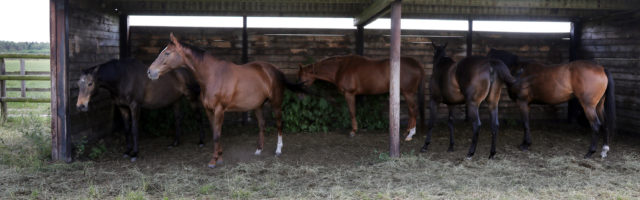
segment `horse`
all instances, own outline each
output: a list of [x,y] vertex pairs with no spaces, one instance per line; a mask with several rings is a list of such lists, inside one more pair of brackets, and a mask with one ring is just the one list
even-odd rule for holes
[[181,43],[171,32],[170,37],[171,43],[162,51],[151,65],[148,71],[148,77],[154,81],[174,68],[186,68],[192,72],[202,91],[201,99],[213,129],[213,143],[214,149],[212,158],[208,164],[209,168],[215,168],[217,164],[223,164],[222,147],[220,143],[221,131],[225,112],[242,112],[253,110],[256,116],[259,127],[259,135],[255,155],[260,155],[262,151],[264,142],[264,131],[265,121],[262,114],[262,109],[266,101],[270,102],[276,121],[278,140],[275,155],[279,156],[283,147],[282,134],[282,109],[283,95],[285,88],[297,92],[304,92],[300,85],[291,83],[286,79],[283,73],[270,63],[258,61],[240,65],[218,59],[211,53],[187,44]]
[[519,149],[526,151],[532,143],[530,134],[529,119],[530,104],[549,104],[554,105],[564,103],[575,97],[580,103],[588,120],[592,130],[590,147],[584,157],[589,159],[596,150],[597,140],[597,134],[603,131],[603,143],[601,157],[605,158],[610,148],[609,143],[610,134],[615,131],[615,84],[610,72],[603,66],[590,61],[580,60],[558,65],[549,66],[534,62],[519,62],[518,56],[507,51],[491,49],[487,56],[503,60],[510,67],[511,71],[517,78],[516,83],[508,89],[510,98],[516,102],[520,109],[524,127],[524,137]]
[[[136,161],[138,152],[138,144],[139,120],[141,108],[148,109],[157,109],[173,105],[176,126],[174,142],[169,147],[178,146],[181,129],[181,123],[183,116],[178,101],[184,96],[189,100],[192,108],[198,107],[201,105],[198,100],[200,90],[190,74],[183,70],[177,70],[173,71],[163,78],[157,81],[149,81],[146,77],[146,72],[147,68],[141,61],[131,58],[119,60],[114,59],[105,63],[92,67],[83,70],[79,80],[77,82],[79,93],[76,106],[78,110],[85,112],[89,110],[89,104],[92,96],[98,92],[100,88],[106,89],[110,94],[111,98],[119,110],[124,121],[127,149],[124,154],[124,157],[131,157],[132,162]],[[204,130],[201,128],[199,145],[202,147],[204,138]],[[199,113],[197,117],[201,125],[204,125]]]
[[473,126],[473,132],[472,143],[467,155],[467,159],[471,159],[475,152],[478,140],[479,128],[481,124],[478,109],[479,105],[484,101],[486,101],[490,110],[492,137],[492,141],[489,159],[491,159],[495,156],[498,130],[499,123],[498,118],[498,106],[500,98],[501,90],[504,84],[508,85],[513,84],[515,79],[510,74],[506,65],[500,60],[479,56],[474,56],[466,57],[457,63],[451,58],[446,56],[446,48],[447,44],[441,46],[431,43],[434,49],[432,78],[429,83],[430,95],[430,119],[427,126],[427,137],[423,146],[420,151],[426,152],[431,141],[432,130],[437,117],[437,110],[440,103],[448,105],[449,114],[448,119],[448,123],[450,140],[448,151],[452,152],[454,148],[453,110],[455,105],[466,104],[468,114]]
[[[312,85],[316,79],[322,80],[334,84],[345,97],[349,109],[352,128],[349,134],[351,138],[355,135],[358,129],[356,117],[356,95],[372,95],[388,93],[390,80],[389,73],[390,59],[371,59],[366,57],[355,55],[349,55],[345,56],[340,56],[330,57],[306,66],[299,64],[298,80],[306,86]],[[419,111],[421,119],[421,125],[424,120],[424,105],[423,83],[424,71],[421,64],[415,59],[408,57],[402,57],[401,60],[400,90],[408,106],[409,114],[409,124],[408,122],[406,141],[410,141],[416,132],[416,111]]]

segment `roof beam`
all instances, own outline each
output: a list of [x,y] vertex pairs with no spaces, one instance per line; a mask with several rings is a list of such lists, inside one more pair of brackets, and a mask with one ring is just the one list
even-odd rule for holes
[[354,26],[362,26],[366,25],[374,20],[380,16],[385,14],[390,11],[390,7],[391,3],[395,0],[377,0],[365,9],[358,15],[354,18]]
[[405,0],[402,2],[406,5],[419,5],[442,6],[458,6],[481,7],[517,8],[534,8],[557,9],[590,9],[613,10],[626,10],[640,6],[640,1],[634,0],[609,0],[605,1],[597,0],[483,0],[479,1],[461,0]]

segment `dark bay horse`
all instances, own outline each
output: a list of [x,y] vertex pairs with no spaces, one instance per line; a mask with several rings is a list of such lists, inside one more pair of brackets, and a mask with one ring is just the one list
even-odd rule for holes
[[190,70],[194,75],[202,90],[201,98],[213,129],[213,143],[214,149],[213,156],[208,165],[211,169],[222,162],[222,148],[220,142],[222,126],[225,112],[241,112],[254,110],[259,126],[259,135],[255,154],[259,155],[263,149],[265,120],[262,115],[263,104],[269,100],[276,120],[278,139],[275,155],[280,155],[283,144],[282,139],[282,102],[285,88],[298,92],[302,91],[300,86],[288,82],[283,73],[273,65],[265,62],[252,62],[242,65],[237,65],[230,62],[217,59],[210,53],[180,42],[172,34],[170,35],[171,43],[161,52],[148,70],[148,77],[153,80],[157,79],[173,69],[184,67]]
[[427,128],[427,137],[423,146],[420,152],[426,152],[431,140],[432,131],[437,115],[438,104],[443,103],[448,105],[449,113],[448,125],[450,133],[450,142],[448,151],[453,151],[454,145],[453,109],[455,105],[466,104],[468,114],[473,124],[473,132],[472,143],[466,158],[470,159],[474,155],[477,145],[479,130],[481,123],[479,116],[478,109],[481,102],[486,101],[490,110],[492,135],[492,142],[489,159],[493,158],[496,153],[496,147],[498,128],[498,105],[500,98],[501,90],[504,84],[511,85],[515,80],[510,74],[506,65],[499,60],[478,56],[467,57],[456,63],[454,60],[446,56],[445,49],[447,45],[438,46],[432,43],[434,50],[434,61],[432,77],[430,81],[430,119]]
[[[389,59],[371,59],[366,57],[354,55],[346,55],[327,58],[318,62],[303,67],[301,63],[298,75],[299,80],[307,86],[311,85],[317,79],[323,80],[336,85],[345,98],[348,105],[352,124],[352,129],[349,135],[353,137],[357,131],[356,108],[356,95],[369,95],[384,94],[389,92],[389,70],[390,63]],[[416,132],[416,119],[417,111],[420,111],[421,121],[424,121],[423,106],[424,102],[423,83],[424,71],[421,64],[417,60],[407,57],[402,57],[401,61],[400,90],[408,106],[409,114],[409,121],[407,129],[408,134],[405,140],[410,141]]]
[[[186,70],[176,70],[168,73],[168,75],[157,81],[150,81],[146,76],[147,67],[141,62],[135,59],[128,59],[118,60],[114,59],[106,63],[83,70],[82,74],[77,82],[79,89],[79,93],[76,106],[79,111],[87,111],[89,108],[89,103],[92,95],[97,93],[98,88],[103,88],[109,91],[113,101],[119,109],[124,121],[127,145],[127,149],[123,156],[127,157],[131,157],[132,162],[136,160],[138,151],[138,142],[139,122],[140,112],[141,108],[150,109],[156,109],[173,105],[176,124],[176,136],[174,141],[171,145],[176,147],[179,143],[179,138],[181,130],[182,113],[178,101],[183,96],[190,100],[192,107],[200,107],[199,96],[200,90],[193,78]],[[201,128],[200,137],[200,146],[203,146],[204,130]],[[199,120],[203,126],[202,120]]]
[[509,95],[519,106],[524,124],[524,138],[520,146],[521,150],[527,150],[531,143],[529,123],[529,104],[549,104],[553,105],[566,102],[575,96],[582,106],[585,114],[590,123],[592,131],[591,143],[585,158],[589,158],[596,151],[597,139],[597,134],[603,131],[603,143],[601,157],[605,158],[609,149],[609,141],[610,133],[615,131],[615,104],[614,81],[609,71],[602,66],[590,61],[575,61],[564,64],[550,66],[533,62],[519,62],[516,55],[506,51],[491,49],[488,56],[503,60],[511,69],[517,78],[516,84],[509,88]]

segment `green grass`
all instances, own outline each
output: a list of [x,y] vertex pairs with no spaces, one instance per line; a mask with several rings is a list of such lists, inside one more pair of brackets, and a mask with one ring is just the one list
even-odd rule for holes
[[[33,103],[11,102],[8,105],[10,115],[14,115],[37,114],[50,114],[50,104],[44,103]],[[25,67],[26,71],[50,71],[50,63],[49,59],[25,59]],[[6,72],[20,72],[20,63],[19,59],[5,59]],[[50,81],[26,81],[25,84],[27,88],[50,88],[51,84]],[[27,92],[26,97],[43,98],[50,97],[50,92]],[[7,88],[20,88],[21,81],[6,81]],[[7,91],[7,97],[20,97],[20,92],[14,91]]]

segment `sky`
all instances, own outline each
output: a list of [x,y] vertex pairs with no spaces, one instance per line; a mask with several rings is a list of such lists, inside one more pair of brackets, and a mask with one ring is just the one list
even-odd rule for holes
[[[21,42],[28,41],[49,42],[49,0],[0,0],[0,40]],[[352,18],[321,18],[265,17],[249,17],[247,21],[248,27],[255,28],[277,28],[338,29],[355,29]],[[242,17],[184,17],[130,16],[130,26],[157,26],[161,25],[179,27],[242,27]],[[565,22],[555,22],[551,23],[537,22],[506,22],[484,21],[474,21],[474,31],[526,32],[569,32],[571,23]],[[403,19],[401,24],[403,29],[424,30],[448,30],[467,31],[467,22],[463,20],[434,20],[412,19]],[[364,27],[368,29],[388,29],[390,25],[390,19],[379,19]]]
[[22,42],[49,42],[49,0],[0,0],[0,40]]

